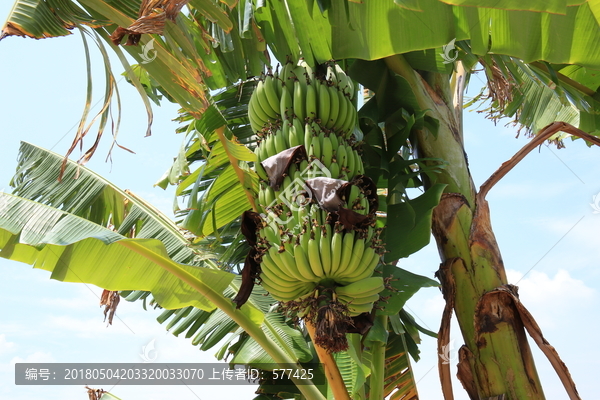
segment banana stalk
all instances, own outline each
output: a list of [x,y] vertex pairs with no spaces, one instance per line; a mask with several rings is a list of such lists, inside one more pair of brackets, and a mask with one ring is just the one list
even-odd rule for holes
[[[448,184],[440,203],[433,212],[432,230],[444,264],[453,266],[439,271],[443,290],[448,306],[454,309],[465,341],[459,366],[459,377],[472,398],[489,398],[505,394],[506,399],[515,400],[526,398],[536,400],[545,399],[523,327],[518,318],[509,318],[517,314],[507,310],[507,319],[501,322],[491,319],[487,309],[503,309],[500,305],[491,304],[483,300],[486,293],[507,285],[506,275],[496,240],[492,230],[487,202],[476,194],[466,160],[458,118],[442,99],[452,97],[448,90],[438,94],[435,89],[444,86],[430,84],[418,73],[409,66],[402,56],[396,55],[385,60],[389,69],[406,79],[422,109],[428,109],[430,114],[441,123],[436,139],[425,129],[418,132],[416,146],[421,157],[439,158],[449,161],[449,165],[439,176],[437,182]],[[429,74],[429,82],[440,82],[439,74]],[[451,398],[451,388],[444,388],[445,398]],[[449,328],[443,325],[439,333]],[[506,379],[508,373],[512,379]]]
[[[315,350],[320,360],[324,367],[325,375],[330,388],[336,400],[351,400],[347,390],[340,372],[331,352],[324,348],[316,344],[315,345]],[[308,322],[306,326],[309,335],[315,344],[316,331],[312,323]]]

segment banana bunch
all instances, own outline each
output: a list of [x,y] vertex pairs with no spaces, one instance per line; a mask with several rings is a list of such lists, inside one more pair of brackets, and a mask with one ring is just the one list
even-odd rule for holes
[[[359,154],[353,146],[352,134],[357,121],[354,84],[337,64],[327,66],[316,73],[303,62],[297,65],[289,63],[282,68],[281,73],[268,74],[258,84],[249,102],[248,112],[251,126],[258,138],[256,171],[262,179],[258,195],[258,206],[263,215],[263,226],[259,227],[257,234],[261,257],[261,284],[276,300],[290,302],[327,288],[333,299],[346,307],[350,316],[370,312],[384,287],[382,278],[371,276],[381,259],[376,244],[378,232],[371,226],[364,232],[353,231],[348,232],[339,221],[332,222],[330,213],[316,203],[307,181],[321,177],[350,181],[354,176],[364,174],[364,167]],[[304,146],[306,159],[291,163],[283,176],[283,182],[276,191],[271,186],[266,172],[261,163],[278,156],[284,151],[297,146]],[[362,215],[373,214],[367,197],[358,186],[350,185],[349,195],[345,199],[344,207]]]
[[354,83],[337,64],[327,66],[325,74],[315,74],[311,68],[302,61],[298,66],[287,62],[280,73],[267,74],[257,85],[248,105],[248,113],[252,129],[257,133],[262,131],[271,124],[281,120],[291,122],[295,118],[302,124],[307,120],[318,120],[323,127],[346,137],[351,135],[357,119],[357,111],[353,101],[355,97],[355,90]]

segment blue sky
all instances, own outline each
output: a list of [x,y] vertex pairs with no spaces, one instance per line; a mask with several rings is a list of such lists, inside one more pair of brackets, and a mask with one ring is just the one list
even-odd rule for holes
[[[598,330],[600,241],[598,231],[600,217],[591,206],[593,196],[600,192],[600,149],[586,147],[581,141],[567,142],[567,148],[560,150],[544,146],[533,152],[488,194],[492,221],[511,284],[519,285],[521,300],[537,320],[547,339],[557,350],[569,368],[583,398],[594,398],[600,354],[595,337]],[[101,290],[97,287],[51,281],[46,271],[34,270],[29,266],[0,259],[0,299],[5,307],[0,325],[0,398],[19,400],[43,397],[47,399],[85,398],[84,388],[76,386],[27,387],[14,385],[13,362],[32,361],[67,362],[139,362],[143,346],[154,339],[159,362],[211,362],[216,349],[203,354],[183,338],[175,338],[154,320],[158,312],[142,310],[141,304],[121,302],[113,327],[106,327],[98,303]],[[0,151],[0,189],[10,190],[9,182],[15,168],[19,141],[24,140],[64,154],[70,143],[84,103],[86,78],[81,40],[77,34],[66,38],[36,41],[9,37],[0,43],[0,86],[3,90],[0,106],[0,128],[3,136]],[[155,111],[153,136],[145,138],[146,118],[144,109],[135,90],[124,82],[120,82],[124,116],[119,143],[135,151],[135,155],[119,150],[114,151],[112,165],[104,162],[110,139],[108,132],[97,154],[88,166],[124,189],[130,189],[170,215],[173,192],[154,188],[153,184],[169,166],[183,138],[174,134],[176,107],[166,103]],[[465,117],[465,142],[476,187],[527,142],[525,137],[516,138],[516,128],[495,125],[475,112],[466,112]],[[251,387],[216,386],[120,387],[111,390],[122,399],[211,399],[219,397],[251,399]],[[440,399],[435,339],[423,338],[422,359],[414,367],[420,393],[423,399]],[[443,303],[439,289],[432,288],[419,292],[408,304],[408,309],[426,326],[437,332]],[[431,277],[440,265],[437,250],[433,244],[400,263],[403,268]],[[551,367],[542,354],[534,348],[538,370],[548,399],[563,399],[567,397]],[[94,51],[96,84],[96,101],[103,92],[102,71],[98,53]],[[451,337],[456,351],[462,343],[458,327],[454,324]],[[455,399],[468,399],[459,383],[455,381]],[[10,8],[9,2],[0,5],[0,20],[4,20]],[[122,68],[115,62],[114,69],[120,72]],[[452,366],[456,360],[451,352]]]

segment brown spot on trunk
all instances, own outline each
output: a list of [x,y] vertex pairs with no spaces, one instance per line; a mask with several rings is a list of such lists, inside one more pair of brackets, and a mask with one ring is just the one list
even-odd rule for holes
[[[510,323],[517,334],[517,338],[523,357],[523,365],[530,376],[535,375],[535,366],[527,360],[532,360],[531,353],[523,328],[524,327],[540,349],[546,356],[557,373],[571,400],[577,400],[581,399],[567,367],[561,359],[555,348],[548,343],[534,318],[520,301],[518,297],[517,287],[513,285],[504,285],[483,295],[477,307],[482,310],[482,317],[483,321],[475,320],[476,328],[481,326],[486,330],[495,329],[496,324],[502,322]],[[534,390],[537,389],[532,385],[536,380],[530,377],[530,381]]]
[[470,240],[471,253],[474,258],[480,257],[486,260],[490,266],[494,269],[499,281],[503,283],[507,283],[507,279],[502,259],[496,239],[491,226],[490,212],[488,202],[484,199],[478,197],[475,211],[471,227]]

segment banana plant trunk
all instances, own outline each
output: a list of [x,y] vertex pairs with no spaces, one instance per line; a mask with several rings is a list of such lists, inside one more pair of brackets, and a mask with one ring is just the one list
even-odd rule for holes
[[[428,109],[431,116],[437,118],[440,124],[436,138],[426,128],[416,133],[415,141],[419,156],[447,160],[449,164],[436,182],[448,184],[440,202],[433,212],[432,231],[437,243],[442,262],[438,275],[446,303],[439,335],[438,348],[440,353],[448,345],[450,316],[455,312],[465,343],[459,351],[458,377],[471,399],[501,398],[506,399],[545,399],[522,322],[513,304],[497,294],[502,291],[516,295],[516,288],[508,284],[502,259],[491,227],[489,209],[486,200],[476,192],[469,170],[462,135],[462,75],[460,65],[452,81],[445,75],[434,73],[417,73],[400,55],[386,59],[387,67],[408,81],[422,109]],[[448,367],[440,359],[440,373],[445,399],[453,399]]]

